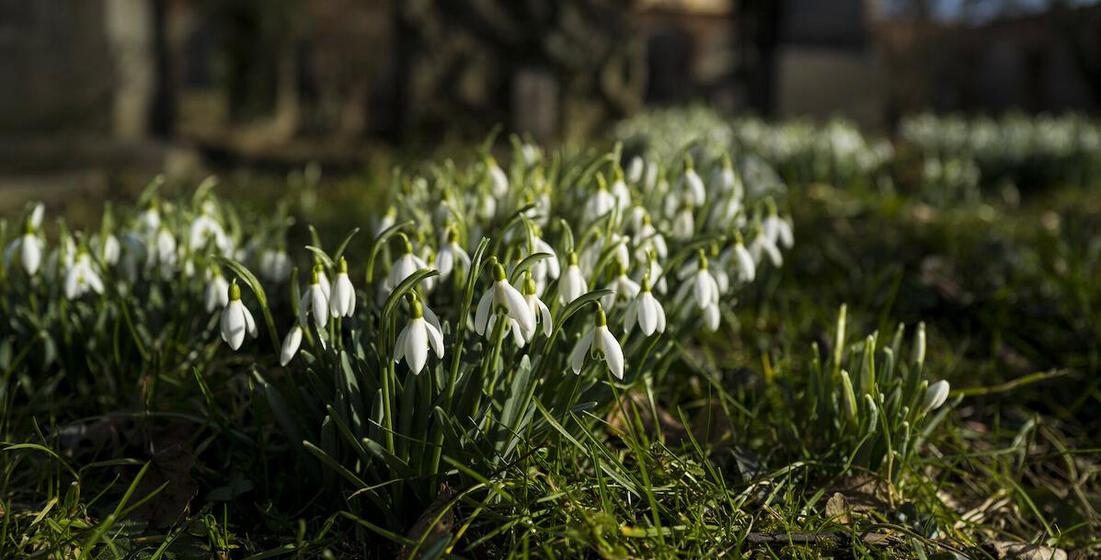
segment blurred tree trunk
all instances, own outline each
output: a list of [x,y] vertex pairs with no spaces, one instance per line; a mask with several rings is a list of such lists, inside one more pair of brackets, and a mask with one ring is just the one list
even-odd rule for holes
[[738,4],[736,31],[739,37],[741,69],[739,73],[746,84],[748,101],[751,108],[763,116],[772,116],[775,111],[775,85],[778,61],[777,53],[781,38],[781,26],[783,14],[783,2],[779,0],[746,0]]

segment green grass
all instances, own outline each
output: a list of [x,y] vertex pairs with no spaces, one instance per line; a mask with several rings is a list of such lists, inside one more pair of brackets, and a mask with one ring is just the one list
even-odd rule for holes
[[[1015,204],[994,197],[947,207],[929,205],[926,193],[901,186],[898,192],[819,185],[791,186],[797,243],[781,269],[769,270],[727,309],[719,333],[674,342],[662,367],[628,387],[618,387],[603,410],[535,408],[546,430],[524,433],[513,453],[489,465],[443,454],[441,477],[392,525],[324,463],[295,449],[262,392],[252,356],[225,352],[215,333],[198,344],[184,333],[213,329],[206,316],[179,332],[135,334],[156,358],[142,359],[136,346],[101,364],[90,356],[77,368],[94,381],[6,378],[0,432],[0,558],[181,558],[506,557],[603,557],[902,558],[999,557],[994,543],[1014,541],[1100,554],[1101,379],[1101,199],[1090,188],[1066,186],[1032,194]],[[307,221],[326,225],[318,235],[330,248],[375,211],[361,197],[378,182],[343,180],[291,190],[289,247],[308,243]],[[843,369],[855,385],[907,386],[909,371],[952,382],[950,404],[903,428],[900,413],[873,416],[861,399],[850,421],[839,380]],[[924,360],[912,359],[917,323],[924,322]],[[872,334],[873,382],[864,376],[866,337]],[[838,337],[838,309],[847,304],[845,336]],[[0,349],[7,370],[21,348]],[[897,374],[886,374],[886,348],[891,346]],[[167,309],[184,295],[152,297]],[[898,346],[894,339],[899,322],[908,327]],[[263,331],[253,346],[269,346]],[[102,374],[117,380],[105,391]],[[893,456],[903,440],[913,447]],[[301,202],[316,191],[317,205]],[[916,388],[899,391],[917,399]]]

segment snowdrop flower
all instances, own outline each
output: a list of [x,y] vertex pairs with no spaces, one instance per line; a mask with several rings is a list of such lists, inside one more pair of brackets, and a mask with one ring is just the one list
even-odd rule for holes
[[568,255],[567,260],[567,267],[564,274],[561,278],[558,285],[558,297],[560,302],[564,305],[568,304],[587,292],[587,283],[578,264],[578,259],[577,254],[571,251]]
[[[542,327],[544,336],[550,337],[553,325],[549,309],[538,297],[536,293],[536,284],[530,272],[526,272],[524,282],[521,290],[525,302],[533,317]],[[522,347],[532,340],[537,331],[536,324],[532,324],[530,330],[525,330],[516,319],[506,317],[506,334],[511,334],[517,347]],[[486,328],[487,332],[492,332],[497,317],[494,313],[490,317]]]
[[668,253],[668,247],[664,237],[652,224],[649,214],[643,216],[642,222],[633,239],[636,248],[635,252],[637,260],[642,260],[652,252],[662,259],[666,258]]
[[662,305],[652,294],[649,274],[644,274],[641,289],[637,297],[629,303],[625,313],[624,322],[625,330],[629,334],[636,324],[645,336],[650,336],[656,332],[660,333],[664,332],[666,325],[666,316]]
[[468,270],[471,263],[469,255],[456,240],[457,234],[454,227],[447,227],[446,241],[440,249],[436,257],[436,265],[440,273],[440,279],[446,279],[456,269]]
[[604,307],[609,308],[618,300],[630,300],[637,296],[640,289],[640,285],[626,275],[626,270],[621,264],[617,263],[616,268],[616,275],[610,283],[605,287],[613,292],[604,296],[601,301]]
[[475,317],[475,331],[480,335],[491,333],[487,327],[491,315],[498,307],[505,310],[507,317],[516,321],[522,332],[533,332],[535,328],[535,319],[529,306],[519,291],[509,284],[503,267],[497,261],[493,262],[495,281],[491,288],[485,291],[478,304]]
[[683,199],[689,206],[696,207],[702,206],[705,202],[706,198],[706,191],[702,180],[695,170],[691,156],[685,158],[685,169],[681,181],[681,188],[683,191]]
[[674,238],[681,239],[687,239],[692,237],[695,231],[694,217],[692,209],[689,205],[683,205],[674,217],[671,230],[671,234]]
[[426,363],[429,349],[433,351],[439,359],[444,357],[444,351],[442,333],[437,327],[425,320],[423,307],[415,295],[409,295],[412,318],[396,339],[394,355],[394,363],[405,360],[412,373],[419,374]]
[[709,269],[709,262],[702,248],[698,253],[696,265],[687,267],[688,273],[681,275],[688,280],[681,287],[678,293],[678,297],[687,296],[690,292],[698,306],[702,308],[718,302],[720,292],[717,280]]
[[688,280],[681,285],[677,295],[677,301],[685,301],[690,294],[697,306],[704,312],[704,323],[708,330],[713,331],[717,330],[720,318],[719,303],[720,286],[718,281],[709,269],[709,264],[703,250],[699,250],[697,262],[694,272],[687,276]]
[[626,177],[629,182],[636,185],[642,180],[645,169],[645,162],[641,157],[636,155],[632,159],[628,165]]
[[737,234],[735,244],[726,250],[721,260],[725,263],[732,265],[736,273],[737,280],[742,283],[749,283],[754,281],[756,265],[753,257],[745,246],[740,234]]
[[221,308],[227,305],[229,301],[228,291],[230,287],[218,267],[212,267],[208,272],[208,280],[204,292],[204,305],[207,312],[212,313],[217,309]]
[[118,239],[115,235],[108,233],[102,240],[97,236],[92,237],[92,245],[100,248],[99,255],[102,261],[109,266],[113,266],[117,264],[121,256],[121,245]]
[[539,260],[532,265],[531,272],[534,277],[539,294],[543,292],[547,278],[556,279],[560,276],[561,271],[555,250],[536,233],[531,239],[531,250],[526,252],[525,257],[531,254],[542,253],[550,254],[550,257]]
[[642,277],[649,276],[650,279],[658,278],[657,282],[653,287],[657,288],[658,292],[663,294],[667,292],[668,284],[664,274],[664,271],[658,260],[656,253],[652,251],[647,255],[647,264],[642,274]]
[[354,313],[356,302],[356,296],[355,291],[348,274],[348,266],[345,258],[341,257],[338,266],[337,278],[333,281],[330,293],[330,312],[333,317],[351,317]]
[[152,237],[160,230],[161,222],[161,218],[154,201],[138,216],[138,231],[146,237]]
[[319,331],[327,325],[329,314],[329,300],[320,277],[323,272],[321,265],[315,265],[312,272],[310,284],[300,297],[300,322],[304,323],[307,316],[312,314],[316,326]]
[[40,202],[34,204],[30,213],[29,212],[28,221],[29,225],[36,231],[40,230],[44,221],[45,211],[45,206]]
[[497,199],[491,193],[483,192],[475,196],[474,204],[479,218],[483,220],[490,220],[496,215],[497,207]]
[[166,277],[175,271],[178,258],[176,253],[177,245],[175,238],[167,228],[162,227],[158,232],[154,241],[154,250],[149,253],[150,265],[155,267],[159,267],[161,273]]
[[921,407],[922,414],[925,414],[942,406],[946,401],[949,394],[950,387],[948,382],[944,380],[940,380],[928,387],[924,395]]
[[[553,328],[553,320],[548,306],[540,300],[536,292],[536,284],[530,272],[525,275],[522,293],[525,303],[530,311],[532,316],[535,320],[542,328],[544,336],[549,337]],[[536,331],[534,322],[531,331],[525,332],[525,339],[530,342]]]
[[777,215],[775,206],[771,205],[771,212],[762,223],[762,229],[765,236],[769,238],[773,245],[778,245],[790,249],[794,241],[791,223]]
[[260,273],[263,278],[274,283],[281,283],[287,280],[290,276],[293,268],[291,260],[284,249],[273,250],[267,249],[262,252],[260,260]]
[[589,244],[582,254],[580,260],[580,265],[585,272],[591,274],[597,272],[595,269],[605,250],[612,246],[613,250],[613,261],[623,268],[630,268],[630,252],[627,246],[628,237],[617,233],[613,233],[608,237],[604,237],[602,242],[596,242]]
[[318,272],[318,280],[320,288],[326,300],[327,301],[331,299],[331,288],[332,286],[328,278],[324,267],[319,258],[315,258],[314,264],[315,268]]
[[11,242],[5,251],[5,262],[10,262],[14,255],[18,254],[20,265],[28,276],[34,276],[41,266],[45,249],[45,241],[35,233],[37,231],[31,219],[27,219],[24,234]]
[[222,339],[235,351],[239,349],[244,342],[246,334],[255,339],[259,333],[252,315],[246,306],[242,303],[240,289],[235,279],[228,288],[228,303],[222,311],[220,326]]
[[[382,283],[383,299],[407,278],[421,269],[430,268],[425,261],[414,253],[412,245],[406,235],[399,232],[398,236],[403,245],[403,252],[393,264],[387,276]],[[432,286],[431,279],[425,281],[425,289],[430,290]]]
[[760,264],[764,256],[767,255],[773,265],[778,268],[782,266],[783,262],[783,258],[781,253],[774,241],[762,232],[758,232],[758,234],[751,243],[749,249],[751,255],[756,263]]
[[628,209],[631,205],[631,193],[624,180],[622,170],[617,167],[614,172],[612,186],[610,191],[616,202],[617,207],[621,210]]
[[525,143],[520,147],[521,156],[525,164],[530,167],[542,160],[542,150],[537,146],[530,143]]
[[82,246],[78,250],[72,265],[67,271],[64,282],[64,293],[69,300],[78,298],[90,291],[100,294],[104,293],[104,285],[99,275],[95,270],[87,250]]
[[607,214],[617,207],[617,200],[615,196],[609,192],[603,177],[598,175],[598,185],[597,189],[584,204],[583,216],[583,220],[590,223]]
[[376,228],[375,233],[376,237],[389,228],[396,224],[397,211],[394,206],[389,207]]
[[660,165],[656,163],[652,163],[647,166],[643,180],[643,187],[647,193],[652,192],[658,185],[662,170]]
[[585,363],[587,356],[604,361],[609,371],[618,379],[622,379],[624,372],[624,360],[621,346],[608,329],[605,312],[598,303],[595,323],[595,327],[580,338],[570,353],[570,366],[575,374],[579,374]]
[[487,174],[490,182],[491,192],[493,196],[499,199],[504,198],[509,192],[509,181],[507,176],[492,156],[487,156],[485,162]]
[[295,325],[287,334],[282,344],[280,355],[280,365],[284,367],[291,361],[296,354],[301,344],[303,337],[303,328],[299,325]]
[[224,254],[232,254],[232,249],[230,240],[222,227],[205,208],[203,213],[192,222],[189,229],[188,246],[192,251],[205,247],[208,243],[212,242],[216,248]]

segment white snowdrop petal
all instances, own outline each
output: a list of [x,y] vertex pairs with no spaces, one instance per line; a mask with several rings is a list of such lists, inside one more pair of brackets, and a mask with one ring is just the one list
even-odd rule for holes
[[482,296],[477,307],[475,318],[475,330],[477,334],[481,335],[485,334],[487,322],[489,318],[493,300],[493,294],[492,290],[487,290]]
[[584,360],[592,345],[595,331],[590,330],[581,337],[575,345],[570,354],[569,358],[570,366],[575,374],[579,374],[584,364]]
[[414,319],[409,326],[410,331],[405,341],[406,345],[406,351],[405,356],[411,371],[415,374],[419,374],[423,368],[427,360],[428,349],[427,330],[426,324],[422,317],[419,319]]
[[436,326],[426,322],[426,328],[429,342],[433,351],[439,359],[444,357],[444,349],[442,333]]
[[622,379],[624,372],[624,359],[621,347],[618,342],[605,326],[597,328],[597,335],[600,341],[600,350],[603,355],[608,368],[617,379]]

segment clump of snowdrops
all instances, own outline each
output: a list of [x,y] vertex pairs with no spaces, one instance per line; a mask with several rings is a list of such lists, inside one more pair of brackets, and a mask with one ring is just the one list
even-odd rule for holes
[[[833,119],[823,124],[801,119],[773,124],[754,117],[727,119],[715,111],[698,107],[685,109],[668,109],[648,111],[619,123],[613,133],[615,138],[624,142],[628,149],[662,159],[690,147],[697,156],[719,157],[724,153],[737,153],[742,166],[753,166],[743,171],[751,188],[763,193],[782,181],[771,176],[778,173],[788,185],[824,182],[839,186],[879,186],[890,181],[889,166],[894,158],[894,147],[888,140],[868,137],[854,123],[841,119]],[[755,180],[748,180],[749,174],[756,175]]]
[[902,141],[915,148],[928,160],[972,159],[981,172],[982,181],[989,186],[1009,182],[1022,190],[1062,183],[1088,186],[1101,179],[1101,125],[1082,115],[1045,115],[1029,116],[1011,113],[996,119],[988,117],[969,118],[958,115],[939,116],[927,113],[906,117],[900,124],[899,131]]
[[[468,165],[446,162],[396,176],[392,201],[369,236],[355,232],[329,251],[316,242],[302,251],[314,264],[293,273],[288,292],[294,310],[275,318],[268,310],[269,287],[238,262],[220,258],[221,266],[238,277],[227,289],[227,304],[219,312],[223,340],[234,350],[265,344],[260,332],[270,331],[270,362],[259,363],[254,374],[271,412],[289,439],[339,476],[330,483],[372,527],[406,528],[454,477],[488,484],[485,477],[515,459],[519,448],[534,449],[553,433],[569,437],[615,401],[617,393],[669,366],[675,341],[684,345],[694,334],[719,330],[732,312],[738,291],[769,267],[781,267],[784,251],[794,243],[791,224],[772,199],[748,198],[746,184],[727,156],[701,162],[685,154],[672,161],[621,158],[619,152],[567,157],[517,142],[510,160],[499,162],[487,153]],[[357,243],[367,243],[367,262],[349,263],[345,249]],[[261,367],[277,360],[285,369]]]
[[824,182],[839,186],[861,185],[876,186],[878,182],[887,179],[886,168],[895,155],[892,144],[884,139],[875,140],[864,135],[856,125],[843,119],[834,119],[825,124],[799,120],[773,124],[758,119],[746,118],[735,120],[732,126],[735,142],[747,150],[762,156],[780,172],[788,182],[798,184]]
[[188,200],[170,200],[159,195],[164,179],[156,178],[133,207],[119,211],[107,205],[99,228],[88,231],[73,230],[62,220],[49,224],[43,204],[32,204],[17,222],[0,221],[0,242],[5,247],[0,272],[0,303],[5,320],[0,326],[0,398],[8,406],[21,395],[34,410],[59,404],[50,394],[85,397],[93,404],[87,409],[69,409],[69,413],[94,412],[155,404],[163,372],[189,377],[193,369],[209,362],[215,354],[215,344],[196,345],[216,331],[217,323],[209,317],[226,302],[228,280],[214,259],[228,256],[240,261],[265,263],[274,280],[290,274],[289,260],[279,247],[286,227],[284,210],[273,218],[247,219],[213,195],[216,179],[205,180]]

